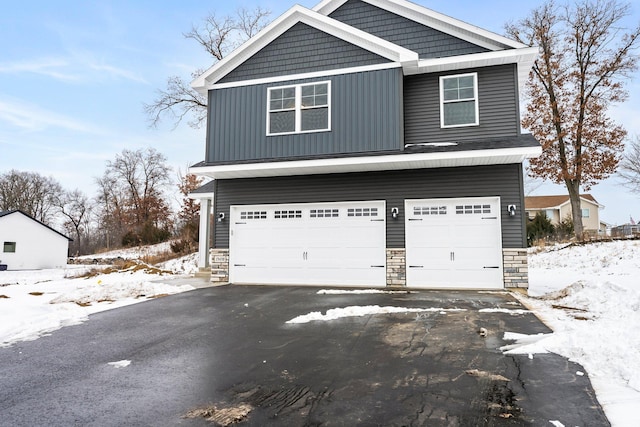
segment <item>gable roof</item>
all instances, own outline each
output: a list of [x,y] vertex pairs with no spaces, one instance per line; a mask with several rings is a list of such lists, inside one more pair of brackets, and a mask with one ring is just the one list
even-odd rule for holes
[[[558,208],[570,202],[569,195],[551,195],[547,196],[529,196],[525,197],[525,209],[536,210]],[[603,205],[599,204],[591,194],[582,194],[580,196],[581,200],[587,201],[600,207],[604,207]]]
[[[515,49],[529,47],[523,44],[486,30],[427,8],[405,0],[360,0],[385,10],[469,42],[492,50]],[[327,16],[350,0],[323,0],[311,10]]]
[[0,212],[0,218],[16,213],[19,213],[25,216],[33,221],[63,237],[70,241],[74,241],[72,239],[49,226],[37,220],[21,210],[17,209],[14,210],[4,211]]
[[499,35],[404,0],[361,0],[380,8],[451,35],[489,49],[490,52],[421,60],[417,53],[327,16],[349,0],[324,0],[311,10],[298,5],[294,6],[230,54],[192,81],[191,86],[203,95],[215,87],[234,86],[240,83],[216,84],[225,76],[250,58],[296,24],[301,22],[385,58],[402,67],[406,75],[413,74],[515,63],[522,64],[518,68],[520,85],[524,82],[538,53],[538,48],[532,48]]
[[197,90],[206,92],[208,85],[214,84],[220,79],[252,56],[296,24],[303,23],[367,50],[392,61],[402,64],[411,62],[417,65],[418,57],[417,53],[325,16],[305,8],[299,5],[295,5],[282,15],[222,60],[206,71],[192,82],[192,87]]

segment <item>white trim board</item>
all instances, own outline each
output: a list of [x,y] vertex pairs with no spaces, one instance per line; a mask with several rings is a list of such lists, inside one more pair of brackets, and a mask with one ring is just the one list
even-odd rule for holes
[[193,167],[189,169],[189,173],[201,176],[206,176],[216,179],[227,179],[297,175],[342,173],[430,168],[454,167],[505,164],[520,163],[526,159],[539,156],[542,151],[541,147],[516,147],[510,148],[447,152],[402,154],[373,156],[289,161],[285,161]]

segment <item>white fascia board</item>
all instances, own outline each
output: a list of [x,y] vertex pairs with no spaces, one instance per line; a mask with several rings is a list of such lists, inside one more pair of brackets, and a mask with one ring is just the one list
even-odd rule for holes
[[238,81],[225,83],[217,83],[210,86],[209,89],[221,89],[246,86],[284,82],[305,79],[314,79],[340,75],[383,70],[403,67],[400,63],[385,63],[347,68],[296,74]]
[[211,192],[209,193],[190,193],[186,196],[189,198],[195,200],[209,199],[213,199],[215,193]]
[[397,62],[402,64],[417,63],[418,59],[417,53],[325,16],[298,5],[295,5],[285,13],[225,58],[206,71],[192,82],[192,87],[202,94],[206,93],[216,82],[277,38],[297,23],[303,23],[383,57],[393,62]]
[[473,54],[431,59],[419,60],[417,68],[413,69],[406,67],[404,71],[406,75],[449,71],[472,68],[492,66],[516,63],[518,68],[518,83],[522,91],[527,80],[531,69],[539,53],[538,47],[525,47],[523,48]]
[[[526,45],[489,31],[405,0],[362,0],[372,5],[443,32],[477,45],[492,50],[497,50],[526,47]],[[313,8],[313,10],[324,15],[329,15],[344,4],[348,0],[324,0]]]
[[420,153],[327,159],[274,162],[195,167],[189,169],[189,173],[201,176],[206,176],[216,179],[225,179],[303,175],[398,170],[470,166],[521,163],[526,159],[539,156],[541,152],[541,147],[518,147],[512,148],[450,152]]

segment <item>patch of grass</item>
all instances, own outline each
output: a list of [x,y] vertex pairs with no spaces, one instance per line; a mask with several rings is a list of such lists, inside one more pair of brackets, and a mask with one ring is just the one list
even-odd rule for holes
[[179,258],[183,255],[177,254],[172,251],[163,252],[151,255],[152,254],[142,256],[140,260],[147,264],[156,264],[174,259]]
[[80,306],[83,307],[88,307],[92,305],[91,302],[80,302],[76,301],[75,303]]
[[42,292],[35,291],[33,292],[29,292],[29,295],[36,296],[41,296],[45,294]]

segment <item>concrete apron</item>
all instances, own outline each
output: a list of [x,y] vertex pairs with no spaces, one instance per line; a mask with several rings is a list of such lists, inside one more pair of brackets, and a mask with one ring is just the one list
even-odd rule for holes
[[[225,322],[211,338],[216,343],[202,400],[194,403],[194,408],[213,404],[220,414],[234,413],[247,425],[418,425],[439,426],[548,425],[551,420],[568,426],[609,425],[587,377],[576,374],[582,367],[554,354],[504,356],[498,347],[511,343],[503,340],[504,332],[534,334],[551,332],[531,313],[479,312],[484,308],[527,310],[506,292],[422,291],[378,294],[317,295],[317,288],[230,286],[199,290],[222,310],[228,310]],[[464,310],[372,315],[288,325],[287,320],[309,312],[356,305],[371,305]],[[479,333],[482,327],[487,331],[484,337]]]

